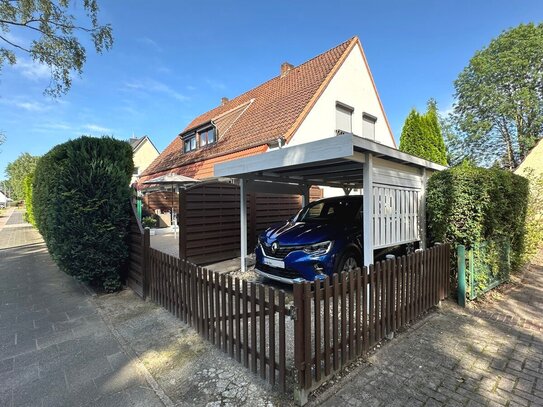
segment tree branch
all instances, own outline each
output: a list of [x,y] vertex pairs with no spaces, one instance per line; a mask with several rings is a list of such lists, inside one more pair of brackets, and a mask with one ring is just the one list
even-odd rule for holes
[[14,47],[24,51],[28,53],[32,52],[30,50],[16,44],[10,41],[4,37],[0,35],[0,39],[4,41]]

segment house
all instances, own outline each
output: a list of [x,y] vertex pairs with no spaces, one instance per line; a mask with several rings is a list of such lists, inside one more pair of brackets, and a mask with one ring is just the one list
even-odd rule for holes
[[139,177],[160,154],[148,136],[143,136],[141,137],[133,137],[128,140],[128,142],[131,146],[133,150],[134,170],[131,181],[131,185],[138,180]]
[[4,208],[8,206],[8,202],[9,202],[13,201],[5,195],[1,190],[0,193],[0,208]]
[[[395,149],[396,145],[361,44],[357,36],[297,66],[285,62],[281,65],[277,76],[258,86],[232,99],[223,98],[218,106],[192,120],[184,129],[141,175],[140,182],[168,173],[175,173],[198,179],[212,178],[214,165],[242,157],[260,154],[272,149],[301,144],[345,133],[354,133]],[[329,190],[326,195],[333,194]]]
[[515,170],[515,174],[525,176],[531,173],[536,176],[543,176],[543,139],[540,139],[539,141],[532,149],[521,163]]

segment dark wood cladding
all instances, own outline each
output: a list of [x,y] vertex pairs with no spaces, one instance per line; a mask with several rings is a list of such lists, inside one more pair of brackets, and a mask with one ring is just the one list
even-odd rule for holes
[[181,320],[196,329],[200,335],[225,353],[265,379],[273,385],[277,384],[280,390],[285,391],[287,373],[285,324],[288,310],[285,304],[285,291],[245,281],[200,267],[185,260],[180,259],[150,248],[149,296],[151,300],[160,305]]
[[343,368],[399,329],[414,321],[449,295],[450,245],[439,245],[426,250],[345,273],[313,282],[305,282],[295,283],[293,291],[296,320],[294,329],[295,375],[297,379],[298,391],[306,394],[317,387],[338,370]]
[[179,212],[179,201],[177,192],[165,191],[155,191],[145,194],[143,202],[148,209],[153,212],[156,210],[159,210],[163,212],[170,212],[173,204],[174,211],[177,213]]
[[[237,257],[240,253],[240,209],[239,186],[233,184],[216,182],[197,185],[180,193],[179,202],[182,211],[179,216],[180,238],[180,256],[196,264],[205,264]],[[275,223],[282,222],[294,215],[301,209],[302,199],[300,195],[279,195],[275,194],[247,193],[247,203],[248,247],[250,251],[255,247],[257,236],[264,230]],[[312,187],[310,195],[316,199],[322,196],[322,190]]]

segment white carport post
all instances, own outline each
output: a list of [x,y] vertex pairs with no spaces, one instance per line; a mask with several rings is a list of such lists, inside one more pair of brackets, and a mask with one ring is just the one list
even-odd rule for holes
[[365,160],[363,164],[363,236],[362,234],[363,244],[364,266],[368,266],[374,262],[373,254],[373,225],[374,221],[373,216],[373,155],[370,153],[365,153]]
[[246,263],[247,251],[247,213],[246,190],[246,185],[247,181],[242,178],[240,181],[240,240],[241,271],[243,272],[247,271]]

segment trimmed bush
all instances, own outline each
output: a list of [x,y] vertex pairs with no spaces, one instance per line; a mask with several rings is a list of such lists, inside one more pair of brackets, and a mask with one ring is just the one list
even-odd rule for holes
[[80,280],[108,291],[118,290],[121,285],[120,271],[128,255],[126,239],[130,214],[129,198],[131,194],[129,185],[133,169],[132,150],[128,143],[110,138],[94,138],[84,136],[55,147],[40,159],[34,173],[33,192],[34,215],[37,226],[43,237],[53,258],[62,270]]
[[479,244],[486,244],[490,249],[488,263],[499,267],[505,248],[510,245],[511,267],[514,272],[522,263],[525,247],[526,216],[529,191],[528,180],[511,172],[495,168],[489,169],[479,168],[469,164],[463,164],[434,174],[429,179],[427,191],[427,213],[428,233],[431,241],[466,245],[469,249]]
[[33,190],[32,186],[34,175],[33,171],[25,177],[23,181],[23,185],[25,206],[25,212],[24,217],[25,221],[35,226],[36,226],[33,210]]

